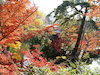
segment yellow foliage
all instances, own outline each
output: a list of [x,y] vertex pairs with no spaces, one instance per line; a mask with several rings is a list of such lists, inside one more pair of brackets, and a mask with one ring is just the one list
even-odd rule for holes
[[40,26],[38,25],[43,25],[43,21],[40,19],[36,19],[34,22],[34,24]]
[[66,59],[66,56],[57,56],[56,59],[61,59],[59,58]]
[[59,66],[61,70],[63,69],[61,68],[63,67]]
[[15,41],[15,43],[10,44],[9,42],[8,47],[14,48],[12,50],[15,52],[12,52],[13,54],[12,58],[18,60],[16,61],[21,61],[22,59],[20,51],[21,44],[22,46],[21,42],[17,41]]
[[21,47],[19,46],[23,45],[18,41],[14,42],[16,43],[16,47],[19,48]]
[[31,28],[30,30],[39,30],[39,28],[33,27],[35,28]]
[[15,49],[20,49],[21,43],[19,41],[15,41],[15,43],[10,44],[9,42],[8,46]]
[[14,52],[12,58],[18,60],[16,61],[21,61],[22,59],[20,53],[18,53]]
[[66,59],[66,56],[61,56],[62,59]]
[[58,59],[62,57],[58,56],[55,58]]
[[14,48],[17,46],[14,44],[8,44],[9,47]]

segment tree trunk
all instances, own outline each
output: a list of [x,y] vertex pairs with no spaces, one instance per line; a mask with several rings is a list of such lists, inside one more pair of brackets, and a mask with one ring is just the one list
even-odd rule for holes
[[[81,38],[81,37],[83,33],[85,22],[86,15],[84,15],[82,20],[80,28],[78,33],[78,37],[74,48],[72,52],[72,56],[76,56],[76,55],[78,52],[78,48],[80,44]],[[86,7],[85,14],[87,13],[87,9]]]

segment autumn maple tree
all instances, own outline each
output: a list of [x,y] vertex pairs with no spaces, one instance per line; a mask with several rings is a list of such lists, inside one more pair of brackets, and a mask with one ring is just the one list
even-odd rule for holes
[[[33,22],[32,20],[32,16],[36,14],[37,10],[37,7],[33,6],[30,6],[30,2],[27,0],[6,0],[5,4],[3,6],[1,3],[0,8],[0,47],[1,45],[0,52],[1,52],[0,59],[1,59],[0,63],[1,67],[0,65],[0,71],[1,75],[3,73],[5,74],[6,73],[10,74],[11,73],[15,75],[18,73],[15,73],[19,70],[17,69],[16,68],[17,68],[16,65],[12,59],[11,56],[14,53],[8,52],[10,51],[5,51],[5,49],[8,45],[6,44],[11,43],[15,43],[15,41],[17,41],[21,40],[21,39],[24,35],[25,34],[24,31],[25,33],[24,29],[20,28],[24,25],[28,25],[28,24]],[[14,67],[15,69],[11,69]],[[15,58],[14,55],[13,58]]]
[[[7,3],[8,4],[2,5],[1,6],[0,18],[1,22],[0,20],[1,27],[0,28],[1,28],[0,33],[1,31],[0,41],[2,44],[7,43],[8,39],[10,43],[11,42],[14,42],[14,40],[19,40],[21,35],[21,30],[23,33],[23,30],[21,28],[22,25],[27,25],[33,21],[29,19],[33,18],[32,17],[31,14],[32,16],[34,12],[35,15],[37,9],[34,5],[34,7],[30,7],[30,10],[27,5],[29,5],[29,2],[27,0],[23,1],[25,0],[20,1],[22,0],[18,1],[13,0],[15,1],[11,0],[12,1],[8,0]],[[13,41],[11,41],[12,38]],[[14,39],[13,37],[14,35]]]

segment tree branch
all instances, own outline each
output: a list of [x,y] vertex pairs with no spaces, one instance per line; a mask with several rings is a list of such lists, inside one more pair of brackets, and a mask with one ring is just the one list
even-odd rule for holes
[[15,29],[8,34],[2,38],[0,40],[1,41],[4,39],[17,29],[20,25],[21,24],[29,17],[38,10],[36,8],[35,11],[34,11],[29,15],[22,21],[20,23]]

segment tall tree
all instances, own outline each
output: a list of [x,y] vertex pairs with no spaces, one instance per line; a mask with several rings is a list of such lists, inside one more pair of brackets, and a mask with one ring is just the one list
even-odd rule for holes
[[[54,18],[55,16],[55,21],[53,22],[57,22],[61,24],[60,25],[64,30],[65,28],[68,34],[68,28],[69,30],[73,28],[72,27],[74,24],[74,29],[76,26],[80,26],[80,27],[75,29],[77,30],[76,32],[74,31],[76,34],[77,32],[78,36],[76,40],[74,41],[76,41],[75,46],[73,49],[72,54],[74,56],[76,56],[77,55],[80,43],[80,42],[82,39],[82,34],[85,32],[83,32],[85,27],[88,27],[88,23],[87,25],[85,24],[86,20],[87,13],[90,14],[89,12],[91,11],[87,8],[90,8],[91,10],[91,7],[96,7],[96,5],[91,5],[87,2],[83,0],[83,1],[76,0],[72,1],[74,0],[70,1],[63,1],[63,3],[56,8],[53,12],[55,13]],[[92,29],[96,27],[97,30],[98,26],[97,25],[93,24],[93,28]],[[51,14],[50,12],[49,16]],[[70,29],[69,27],[70,25]]]
[[[85,22],[86,16],[86,15],[84,15],[82,20],[80,28],[78,33],[78,37],[76,42],[75,47],[72,53],[73,56],[75,56],[78,50],[80,43],[81,39],[84,29]],[[87,13],[87,8],[85,8],[85,14]]]

